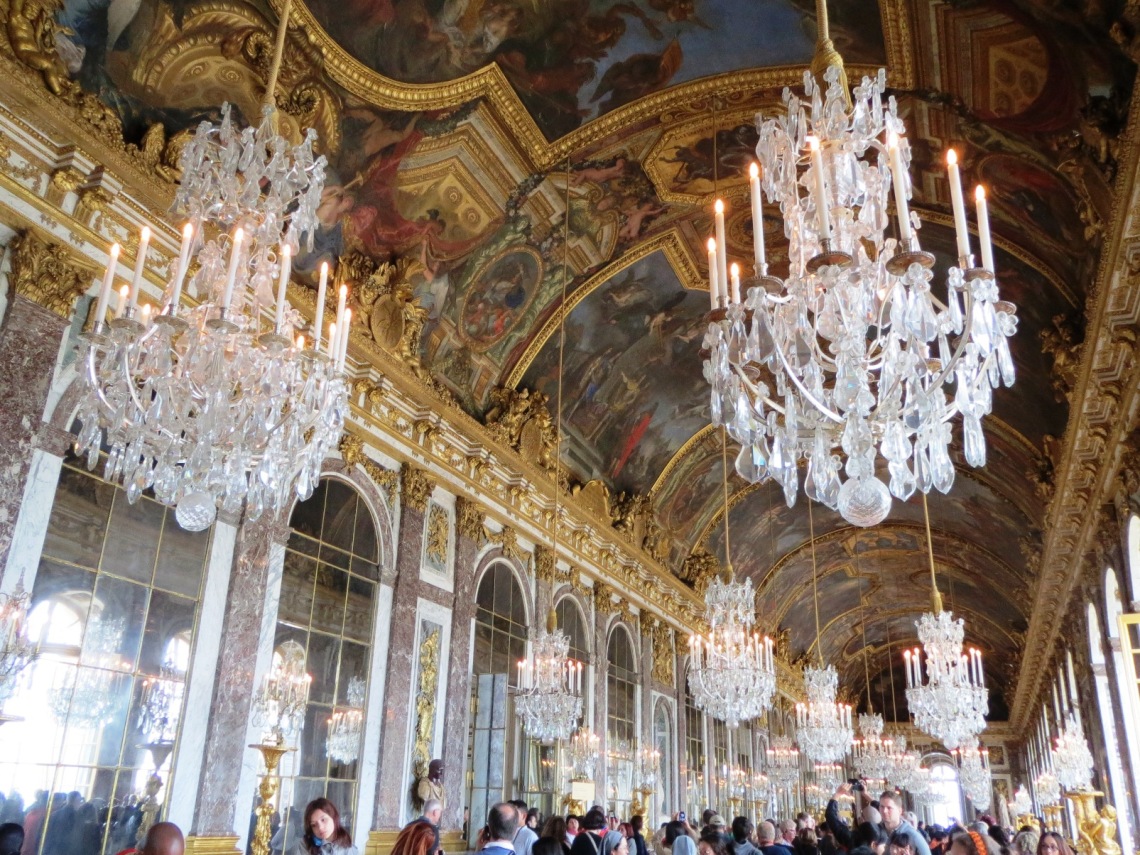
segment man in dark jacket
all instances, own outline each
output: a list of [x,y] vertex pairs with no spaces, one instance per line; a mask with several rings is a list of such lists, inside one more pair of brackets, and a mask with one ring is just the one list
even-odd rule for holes
[[753,844],[750,839],[754,830],[753,824],[746,816],[736,816],[733,821],[731,829],[732,835],[732,841],[729,845],[729,855],[761,855],[760,851]]

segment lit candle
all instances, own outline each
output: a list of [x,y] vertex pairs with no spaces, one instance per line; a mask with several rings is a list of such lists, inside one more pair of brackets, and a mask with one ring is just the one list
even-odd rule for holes
[[[345,310],[347,294],[347,285],[342,284],[339,289],[336,321],[338,329],[344,330],[343,318]],[[329,356],[335,359],[337,355],[337,348],[333,346],[335,342],[329,341]],[[339,341],[335,344],[339,345]]]
[[143,304],[141,311],[141,322],[144,328],[149,327],[151,319],[151,308],[150,304]]
[[121,318],[124,314],[129,298],[129,294],[130,290],[128,285],[124,284],[119,288],[119,298],[117,304],[115,315],[116,319]]
[[244,238],[244,231],[240,227],[235,230],[232,240],[230,262],[221,305],[223,310],[228,310],[231,301],[241,254],[241,245]]
[[286,302],[286,289],[290,274],[291,262],[291,247],[287,244],[282,244],[280,254],[280,270],[276,306],[275,330],[279,335],[284,325]]
[[98,326],[103,324],[112,288],[116,268],[121,248],[118,243],[113,243],[109,251],[108,263],[97,299],[95,314],[95,322]]
[[335,358],[335,354],[334,352],[337,346],[337,339],[336,337],[338,329],[338,324],[334,321],[329,323],[328,340],[328,349],[330,358]]
[[900,239],[904,249],[908,248],[912,237],[912,233],[906,189],[905,175],[902,168],[898,137],[893,131],[888,134],[888,151],[899,226]]
[[314,325],[314,338],[313,347],[314,351],[319,352],[321,341],[321,329],[324,319],[325,301],[329,267],[328,262],[322,262],[320,268],[317,297],[315,321]]
[[303,335],[298,335],[296,341],[296,348],[299,352],[304,349],[305,340]]
[[818,228],[820,241],[829,241],[831,236],[830,211],[827,203],[826,184],[826,179],[818,137],[808,135],[807,140],[810,151],[810,160],[814,175],[814,194],[818,215]]
[[970,255],[968,232],[957,155],[954,149],[950,149],[947,153],[948,176],[957,241],[958,254],[962,260]]
[[136,261],[130,288],[130,299],[129,306],[133,310],[137,307],[140,288],[151,236],[151,230],[147,225],[141,229],[139,247],[136,257]]
[[913,667],[911,659],[911,650],[905,650],[904,653],[905,665],[908,687],[913,687],[914,683],[913,674]]
[[977,185],[975,192],[981,260],[983,268],[993,273],[995,270],[988,212],[988,205],[983,185]]
[[183,238],[174,280],[174,284],[168,310],[169,314],[173,316],[177,315],[182,291],[189,264],[189,257],[194,231],[193,223],[187,223],[184,227],[182,233]]
[[[715,238],[709,238],[707,243],[708,251],[709,275],[709,285],[711,309],[715,311],[719,305],[719,292],[717,280],[717,250]],[[690,645],[694,643],[695,639],[690,637]]]
[[337,356],[337,370],[343,371],[345,363],[351,325],[352,309],[346,309],[344,313],[343,324]]
[[751,205],[752,211],[754,253],[757,273],[763,276],[766,272],[766,255],[763,230],[762,196],[759,167],[756,163],[752,163],[749,168]]
[[724,212],[725,208],[723,201],[718,199],[714,205],[714,216],[717,257],[717,279],[720,292],[727,307],[728,293],[728,280],[726,240]]
[[731,303],[739,304],[741,300],[740,293],[740,269],[738,264],[734,262],[731,266],[731,273],[730,278],[731,288],[730,297]]

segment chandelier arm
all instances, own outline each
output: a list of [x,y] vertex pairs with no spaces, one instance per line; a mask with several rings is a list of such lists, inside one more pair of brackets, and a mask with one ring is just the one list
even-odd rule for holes
[[115,409],[105,394],[102,385],[99,381],[95,363],[97,346],[93,343],[88,347],[87,360],[87,380],[89,387],[95,391],[98,400],[100,404],[105,410],[105,414],[108,418],[114,414]]
[[816,408],[821,414],[838,424],[842,424],[844,420],[842,416],[836,413],[821,402],[807,388],[792,369],[787,360],[779,343],[773,342],[775,350],[787,374],[797,388]]

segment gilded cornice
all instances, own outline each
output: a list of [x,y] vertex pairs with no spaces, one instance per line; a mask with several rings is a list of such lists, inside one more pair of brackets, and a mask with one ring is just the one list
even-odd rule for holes
[[35,302],[65,319],[72,315],[77,298],[83,294],[91,283],[95,272],[92,266],[79,262],[74,251],[55,241],[46,239],[31,229],[17,235],[9,245],[9,281],[15,293]]
[[1097,540],[1098,527],[1105,524],[1099,512],[1119,491],[1118,473],[1140,408],[1140,361],[1135,353],[1140,303],[1140,184],[1137,180],[1140,103],[1133,99],[1125,132],[1121,136],[1113,209],[1097,272],[1085,308],[1087,323],[1078,379],[1070,399],[1069,422],[1062,440],[1063,456],[1056,466],[1054,495],[1045,525],[1041,564],[1021,668],[1011,708],[1011,722],[1017,732],[1029,727],[1052,672],[1046,667],[1067,626],[1072,597],[1086,571],[1088,555]]

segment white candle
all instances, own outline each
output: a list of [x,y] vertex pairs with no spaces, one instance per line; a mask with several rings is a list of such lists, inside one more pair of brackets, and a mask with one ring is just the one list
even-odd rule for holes
[[168,311],[171,316],[177,315],[182,291],[189,264],[189,257],[194,231],[193,223],[187,223],[184,227],[182,233],[183,237]]
[[831,234],[830,214],[827,202],[826,179],[818,137],[808,135],[807,140],[810,150],[810,160],[814,175],[814,194],[818,215],[818,225],[819,237],[821,241],[830,240]]
[[905,650],[904,653],[905,665],[908,687],[912,687],[914,685],[913,676],[913,669],[910,650]]
[[888,137],[888,145],[889,163],[892,175],[893,186],[900,237],[904,249],[908,248],[912,237],[912,233],[906,189],[905,175],[902,169],[900,152],[897,135],[892,131]]
[[739,304],[741,300],[740,291],[740,269],[738,263],[733,263],[730,268],[731,272],[730,280],[731,284],[731,288],[730,297],[731,303]]
[[718,199],[714,205],[714,215],[717,256],[717,278],[720,295],[723,296],[725,305],[727,306],[728,294],[728,276],[724,211],[725,207],[723,201]]
[[957,155],[954,149],[950,149],[947,153],[948,179],[950,185],[951,197],[959,257],[965,259],[970,253],[968,232]]
[[298,335],[296,341],[296,348],[299,352],[304,349],[305,340],[303,335]]
[[136,257],[136,261],[130,288],[130,300],[129,305],[132,310],[137,307],[142,278],[151,235],[151,230],[147,225],[141,229],[139,247]]
[[314,351],[319,352],[321,341],[321,328],[323,324],[327,283],[329,266],[327,262],[322,262],[320,268],[314,328],[315,335],[313,345]]
[[107,307],[109,300],[121,247],[117,242],[110,247],[107,266],[97,299],[95,313],[95,322],[98,326],[103,324]]
[[[714,312],[718,307],[718,303],[719,291],[717,281],[717,250],[715,238],[709,238],[707,243],[708,253],[709,275],[709,287],[711,308]],[[690,638],[691,645],[695,642],[695,638]]]
[[750,191],[753,226],[754,255],[758,273],[762,275],[766,272],[766,254],[763,229],[762,194],[760,181],[759,168],[756,163],[752,163],[749,168],[750,180]]
[[975,191],[981,260],[983,268],[993,273],[995,270],[988,212],[988,205],[983,185],[978,185]]
[[130,290],[128,285],[124,284],[120,288],[118,293],[119,297],[117,304],[115,315],[116,319],[121,318],[124,314],[129,298],[129,294]]
[[346,309],[344,313],[343,324],[337,356],[337,369],[342,371],[344,368],[351,325],[352,309]]
[[[344,329],[343,318],[345,310],[347,295],[347,285],[342,284],[339,289],[336,320],[339,329]],[[331,347],[333,342],[330,342],[330,355],[335,358],[337,352]]]
[[241,246],[244,236],[244,231],[240,227],[235,230],[232,240],[230,261],[221,304],[223,311],[228,310],[231,301],[241,254]]
[[141,311],[141,322],[144,328],[149,327],[151,319],[151,308],[150,304],[143,304]]
[[335,354],[334,352],[337,346],[337,333],[339,328],[336,322],[329,322],[328,341],[328,350],[330,359],[335,359]]
[[279,335],[284,325],[286,302],[286,294],[287,284],[289,280],[291,264],[291,247],[287,244],[282,244],[280,252],[280,270],[276,306],[275,330]]

